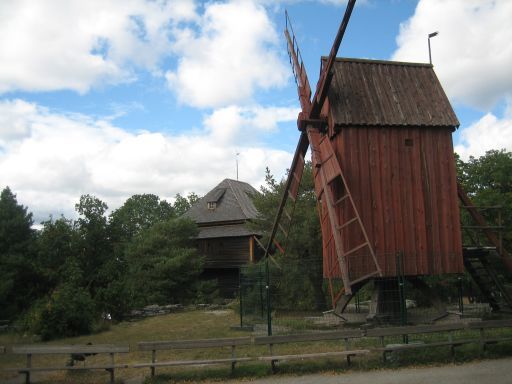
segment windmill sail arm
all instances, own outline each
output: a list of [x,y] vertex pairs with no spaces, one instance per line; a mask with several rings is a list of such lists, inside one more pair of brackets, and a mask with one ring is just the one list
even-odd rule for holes
[[[311,89],[305,68],[298,46],[295,39],[289,18],[286,12],[286,28],[284,32],[287,42],[289,56],[298,90],[298,94],[303,114],[308,115],[311,107],[311,97],[312,93]],[[291,36],[288,28],[288,24],[292,32]]]
[[352,11],[355,5],[356,0],[349,0],[342,22],[338,30],[336,37],[334,41],[326,64],[322,71],[312,102],[310,114],[310,118],[314,119],[319,117],[321,109],[325,100],[333,76],[332,69],[342,40],[350,19]]
[[302,176],[304,165],[304,157],[309,146],[309,141],[306,133],[302,132],[299,139],[288,175],[282,197],[274,221],[265,251],[264,258],[268,256],[278,229],[288,197],[296,198],[298,193],[298,188]]

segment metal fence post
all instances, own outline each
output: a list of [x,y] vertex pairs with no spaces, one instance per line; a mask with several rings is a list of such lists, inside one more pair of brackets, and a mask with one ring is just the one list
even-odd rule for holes
[[462,316],[464,311],[463,294],[463,284],[462,277],[460,276],[458,276],[458,300],[459,312],[460,312]]
[[[397,254],[396,265],[398,284],[400,311],[400,322],[403,327],[407,324],[407,310],[405,294],[405,280],[403,274],[403,251],[399,251]],[[408,339],[407,335],[404,335],[403,338],[404,343],[408,343]]]
[[242,329],[243,325],[243,298],[242,283],[242,268],[239,268],[239,291],[240,309],[240,326]]
[[272,325],[271,312],[270,291],[270,277],[269,262],[269,258],[267,255],[266,262],[266,287],[267,309],[267,330],[268,336],[272,336]]

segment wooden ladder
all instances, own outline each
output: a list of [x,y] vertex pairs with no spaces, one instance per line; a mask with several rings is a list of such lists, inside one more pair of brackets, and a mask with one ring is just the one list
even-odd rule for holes
[[501,280],[498,273],[489,260],[490,249],[485,247],[476,247],[472,248],[465,248],[463,253],[464,257],[464,264],[466,269],[471,276],[478,287],[487,300],[494,311],[501,311],[506,310],[510,311],[512,308],[512,298]]
[[[332,289],[332,282],[329,276],[331,293],[335,312],[341,313],[350,299],[363,284],[360,284],[372,277],[382,275],[378,262],[364,226],[339,163],[328,136],[309,126],[307,132],[312,152],[315,182],[315,191],[318,199],[324,208],[321,214],[322,222],[326,216],[329,221],[330,235],[323,234],[324,245],[333,241],[338,265],[330,266],[329,275],[332,276],[334,269],[339,266],[343,284],[343,289],[336,293]],[[350,268],[350,256],[363,255],[369,255],[373,264],[373,270],[363,275],[358,274]],[[363,239],[361,243],[346,249],[348,241],[342,233],[352,226],[359,233],[358,237]],[[372,268],[366,267],[367,272]]]

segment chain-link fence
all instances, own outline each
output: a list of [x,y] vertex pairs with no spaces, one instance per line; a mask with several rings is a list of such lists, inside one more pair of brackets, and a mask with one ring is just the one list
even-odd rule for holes
[[241,267],[240,272],[239,300],[240,310],[241,326],[252,326],[256,324],[262,324],[267,321],[268,307],[269,302],[267,298],[266,270],[264,261],[258,264]]
[[286,256],[276,260],[268,259],[268,275],[265,260],[257,264],[246,266],[240,270],[240,305],[241,325],[260,328],[262,332],[267,331],[270,312],[271,330],[274,334],[330,328],[337,326],[359,326],[363,324],[386,325],[405,325],[430,323],[438,321],[459,321],[464,317],[483,318],[491,313],[488,299],[468,273],[428,276],[407,276],[402,273],[404,264],[416,262],[406,259],[414,256],[396,254],[395,259],[396,275],[370,279],[359,287],[341,314],[335,314],[333,308],[336,303],[336,296],[343,293],[341,279],[324,279],[322,275],[322,260],[316,257],[298,259]]

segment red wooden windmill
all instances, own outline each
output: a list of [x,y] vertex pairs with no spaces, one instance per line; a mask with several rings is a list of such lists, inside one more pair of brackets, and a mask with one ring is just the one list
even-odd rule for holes
[[[379,280],[400,275],[413,279],[421,276],[463,272],[464,266],[458,198],[466,196],[457,185],[451,133],[460,125],[430,64],[335,58],[356,1],[351,0],[348,6],[328,57],[322,58],[320,78],[313,96],[306,71],[288,17],[285,33],[301,106],[298,122],[300,136],[267,247],[266,256],[279,229],[287,227],[285,221],[291,221],[291,207],[297,197],[307,150],[311,149],[315,187],[322,231],[324,277],[329,280],[332,302],[336,313],[341,313],[355,293],[371,279]],[[334,281],[342,281],[338,288]],[[397,264],[397,254],[401,261]]]

